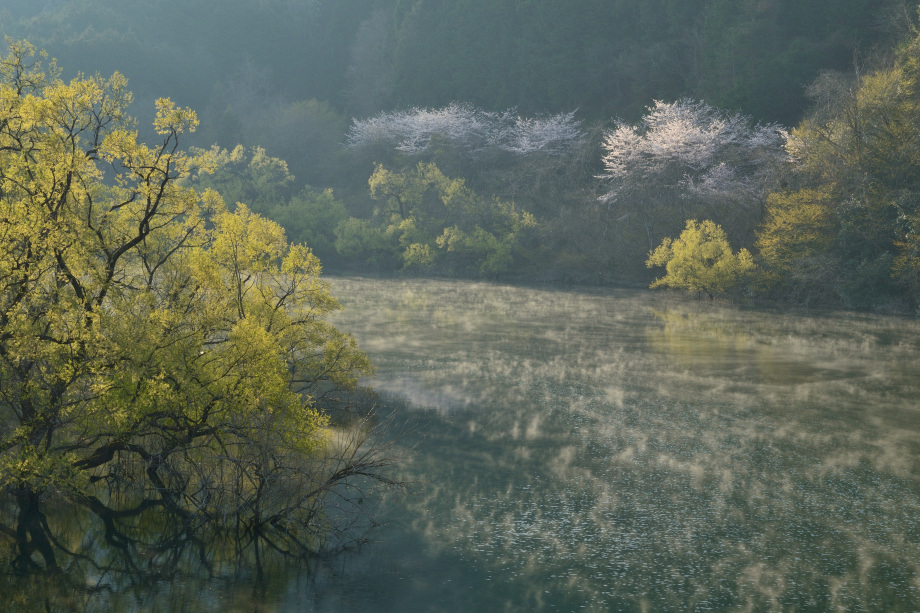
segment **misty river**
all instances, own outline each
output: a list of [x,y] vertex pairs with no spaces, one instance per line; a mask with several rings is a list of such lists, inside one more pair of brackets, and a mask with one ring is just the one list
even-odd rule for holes
[[[125,592],[100,592],[89,599],[90,610],[350,613],[355,612],[636,611],[918,611],[920,601],[920,320],[855,313],[796,311],[730,305],[668,293],[632,290],[527,288],[474,282],[333,278],[332,289],[344,307],[333,323],[353,334],[378,367],[366,383],[379,391],[405,454],[397,472],[411,489],[387,495],[378,510],[385,524],[369,532],[370,543],[307,566],[273,565],[254,578],[152,581]],[[83,610],[82,603],[51,608],[33,592],[8,599],[16,611]]]
[[[915,611],[920,609],[920,321],[853,313],[808,313],[734,307],[665,293],[623,290],[556,291],[467,282],[335,279],[333,290],[345,307],[335,323],[354,334],[379,368],[371,385],[397,403],[415,430],[403,443],[416,447],[404,464],[404,477],[415,482],[412,493],[386,504],[389,524],[372,535],[376,543],[344,558],[325,584],[314,577],[309,602],[315,611],[727,611]],[[276,602],[279,611],[291,604],[290,593]]]

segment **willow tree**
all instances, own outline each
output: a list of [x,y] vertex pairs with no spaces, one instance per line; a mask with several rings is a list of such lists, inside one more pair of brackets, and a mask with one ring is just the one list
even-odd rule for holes
[[186,154],[178,144],[183,134],[196,129],[197,116],[165,99],[158,100],[154,127],[161,140],[153,147],[139,142],[127,109],[131,99],[124,77],[78,77],[65,84],[55,66],[26,43],[14,42],[0,65],[0,491],[5,498],[0,533],[13,544],[13,565],[21,570],[58,568],[65,547],[46,517],[47,505],[84,510],[104,523],[107,542],[119,543],[120,521],[152,512],[177,519],[179,539],[207,525],[241,539],[271,538],[274,546],[288,552],[305,551],[318,545],[335,518],[323,508],[324,495],[359,475],[379,476],[381,456],[355,443],[345,450],[314,401],[329,390],[352,387],[370,365],[353,340],[324,320],[338,306],[320,275],[320,263],[306,246],[289,246],[280,227],[240,206],[230,213],[216,191],[199,193],[183,184],[184,177],[213,168],[211,156]]

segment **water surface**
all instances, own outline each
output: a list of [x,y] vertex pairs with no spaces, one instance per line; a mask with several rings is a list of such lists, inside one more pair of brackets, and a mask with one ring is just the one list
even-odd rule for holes
[[372,384],[388,397],[407,403],[401,414],[420,428],[405,444],[418,444],[403,473],[417,484],[413,494],[388,504],[391,524],[374,536],[380,542],[343,561],[331,599],[316,601],[316,610],[445,611],[474,610],[714,610],[917,611],[920,605],[920,327],[915,320],[842,313],[788,313],[721,305],[659,293],[624,291],[559,291],[474,283],[337,279],[333,289],[346,309],[335,321],[353,333],[378,365]]
[[[88,610],[392,612],[519,611],[919,611],[920,602],[920,321],[847,313],[785,312],[733,306],[644,291],[535,289],[466,282],[372,280],[335,278],[332,290],[345,306],[335,323],[353,333],[378,366],[371,383],[397,412],[391,432],[409,430],[399,441],[408,452],[399,475],[414,484],[408,494],[388,496],[381,511],[388,524],[370,533],[371,545],[302,567],[273,561],[260,576],[189,577],[92,595]],[[0,595],[17,611],[45,610],[37,589],[8,598],[0,584]],[[48,610],[84,610],[79,599]]]

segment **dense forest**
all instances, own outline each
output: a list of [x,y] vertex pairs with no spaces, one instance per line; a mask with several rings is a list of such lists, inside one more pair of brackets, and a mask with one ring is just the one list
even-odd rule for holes
[[26,39],[60,60],[65,76],[120,73],[128,77],[140,126],[150,125],[158,96],[198,109],[202,127],[188,141],[220,167],[191,178],[198,188],[216,187],[229,203],[240,202],[283,225],[290,239],[305,242],[331,270],[668,285],[716,294],[762,295],[801,302],[914,311],[920,299],[920,158],[920,52],[916,5],[900,0],[579,0],[575,2],[460,0],[227,0],[219,6],[199,0],[160,0],[126,5],[112,0],[0,1],[0,23],[10,39]]
[[764,121],[797,122],[808,105],[804,89],[821,70],[850,70],[855,58],[870,56],[908,28],[913,12],[900,0],[740,0],[581,0],[565,3],[536,0],[493,2],[486,0],[228,0],[219,6],[200,0],[162,0],[129,6],[112,0],[6,0],[5,33],[25,38],[66,62],[68,69],[107,74],[117,70],[127,75],[139,97],[167,94],[201,110],[224,101],[236,107],[245,94],[265,101],[321,100],[347,115],[367,115],[385,109],[417,105],[438,107],[460,100],[493,110],[515,107],[526,113],[578,110],[586,117],[637,119],[651,100],[691,96],[719,107],[740,110]]

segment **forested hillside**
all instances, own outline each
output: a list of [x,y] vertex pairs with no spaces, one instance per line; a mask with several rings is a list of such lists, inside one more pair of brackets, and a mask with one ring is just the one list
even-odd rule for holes
[[[124,73],[135,93],[134,112],[148,125],[158,95],[198,109],[202,125],[193,143],[222,164],[217,172],[194,177],[198,187],[217,187],[230,203],[238,201],[283,224],[292,240],[305,241],[332,269],[649,284],[702,289],[676,268],[682,255],[709,248],[699,233],[680,241],[690,221],[711,221],[727,242],[723,254],[746,247],[754,264],[718,293],[768,294],[792,300],[840,303],[858,307],[915,308],[919,292],[913,176],[917,176],[914,48],[918,7],[904,0],[454,0],[158,0],[134,4],[107,0],[8,0],[0,3],[0,22],[5,35],[43,47],[71,73]],[[654,250],[674,259],[649,258]]]
[[455,99],[469,100],[489,108],[516,106],[528,112],[582,109],[588,116],[624,116],[635,118],[650,100],[692,95],[719,106],[742,110],[760,119],[794,122],[805,107],[804,86],[822,69],[848,67],[856,50],[866,54],[891,28],[890,2],[874,0],[753,1],[721,0],[580,0],[576,2],[512,2],[433,0],[414,2],[403,0],[397,6],[393,65],[394,101],[403,104],[441,105]]
[[77,70],[126,73],[140,97],[162,90],[199,108],[244,96],[321,100],[348,114],[367,114],[396,106],[441,106],[460,99],[493,110],[516,107],[527,113],[580,109],[587,117],[638,117],[650,100],[690,96],[753,115],[756,119],[795,123],[807,106],[803,88],[823,69],[848,69],[856,58],[871,56],[879,43],[886,45],[913,13],[899,0],[578,0],[567,2],[548,0],[224,0],[217,4],[200,0],[161,0],[133,3],[110,0],[6,0],[3,33],[29,39]]

